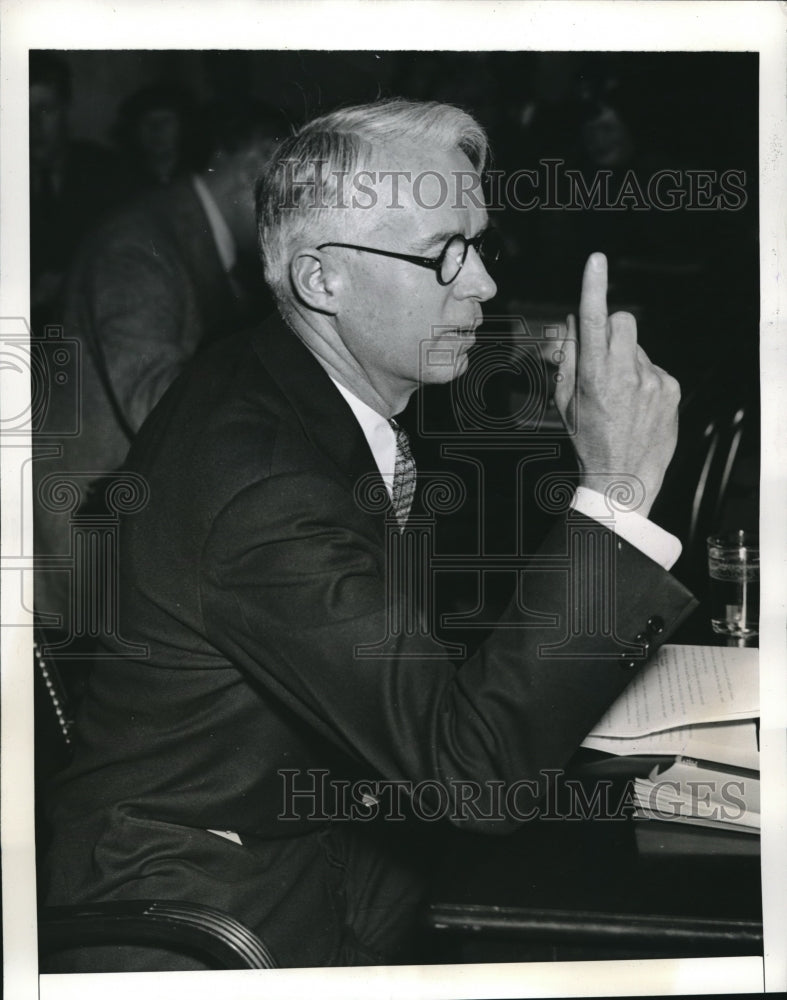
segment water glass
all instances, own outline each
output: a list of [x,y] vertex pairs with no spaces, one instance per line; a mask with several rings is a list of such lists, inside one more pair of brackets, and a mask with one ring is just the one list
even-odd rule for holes
[[733,637],[757,636],[759,621],[759,544],[757,535],[748,531],[739,530],[708,537],[707,543],[710,590],[711,622],[714,632]]

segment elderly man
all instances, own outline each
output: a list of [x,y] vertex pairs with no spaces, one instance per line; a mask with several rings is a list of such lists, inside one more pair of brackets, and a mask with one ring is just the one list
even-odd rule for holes
[[[411,611],[407,588],[392,585],[391,563],[413,499],[414,468],[408,442],[395,420],[416,388],[461,374],[494,282],[488,271],[488,216],[478,193],[487,140],[474,119],[450,106],[396,101],[338,111],[307,125],[283,144],[262,180],[257,202],[266,276],[282,314],[255,332],[223,342],[176,381],[138,435],[127,466],[147,479],[152,501],[125,523],[121,543],[121,606],[127,639],[147,646],[148,657],[97,664],[79,721],[82,744],[53,796],[48,900],[56,902],[159,897],[217,905],[256,930],[283,966],[405,961],[429,857],[421,818],[443,797],[452,804],[447,819],[493,833],[515,829],[522,817],[499,805],[500,790],[563,764],[644,661],[692,607],[692,598],[666,571],[674,541],[645,519],[675,446],[678,387],[638,349],[633,318],[607,314],[605,259],[594,254],[585,271],[577,331],[569,324],[557,405],[573,426],[582,480],[573,509],[547,537],[534,563],[522,558],[522,584],[493,634],[459,665],[437,656],[428,629],[394,627]],[[601,524],[602,495],[624,473],[637,478],[639,507]],[[614,563],[603,629],[584,622],[583,589]],[[140,950],[114,962],[123,969],[184,967]],[[563,572],[570,529],[586,539],[572,579]],[[415,787],[431,789],[429,808],[415,808]]]

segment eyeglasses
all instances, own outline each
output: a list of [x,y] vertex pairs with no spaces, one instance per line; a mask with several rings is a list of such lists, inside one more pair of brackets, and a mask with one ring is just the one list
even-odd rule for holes
[[315,249],[320,250],[329,247],[337,247],[355,250],[401,260],[436,271],[438,284],[445,286],[453,282],[460,272],[465,263],[469,248],[474,248],[486,266],[492,265],[499,260],[502,250],[502,245],[498,232],[493,229],[487,229],[469,239],[460,234],[451,236],[438,256],[434,258],[406,254],[347,243],[331,242],[322,244]]

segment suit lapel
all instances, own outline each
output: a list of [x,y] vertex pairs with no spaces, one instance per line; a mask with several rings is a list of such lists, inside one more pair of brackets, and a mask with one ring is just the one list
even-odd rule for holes
[[[287,398],[313,446],[330,461],[352,490],[362,477],[370,477],[375,489],[384,491],[385,487],[367,441],[352,411],[320,364],[280,317],[273,316],[252,334],[254,351]],[[384,532],[385,508],[378,519],[380,530]]]
[[202,343],[203,347],[213,339],[230,333],[237,328],[237,307],[228,276],[224,270],[207,217],[191,182],[187,178],[161,193],[160,217],[178,246],[185,265],[191,277],[200,315],[204,320]]

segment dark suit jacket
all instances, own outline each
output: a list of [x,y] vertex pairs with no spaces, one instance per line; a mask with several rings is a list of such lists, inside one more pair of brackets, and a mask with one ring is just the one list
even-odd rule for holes
[[[310,787],[309,769],[408,781],[441,780],[451,793],[456,781],[512,783],[563,764],[636,670],[610,637],[589,635],[562,654],[546,658],[539,647],[558,642],[575,607],[567,577],[550,562],[566,553],[567,523],[562,519],[541,548],[541,568],[527,572],[527,612],[512,601],[501,627],[462,665],[430,657],[433,647],[423,635],[394,634],[384,654],[370,659],[357,652],[382,640],[400,594],[387,598],[386,511],[361,511],[353,488],[363,476],[377,474],[373,458],[351,411],[317,362],[278,319],[251,335],[234,338],[202,358],[172,386],[138,436],[127,465],[148,479],[152,502],[122,526],[120,629],[126,640],[147,644],[149,656],[133,661],[114,660],[96,668],[80,721],[82,745],[52,800],[55,838],[50,858],[50,901],[161,896],[221,905],[262,934],[284,965],[328,964],[341,955],[341,886],[323,836],[330,825],[323,817],[283,820],[281,769],[297,769],[297,788]],[[661,568],[596,523],[577,517],[575,524],[616,555],[615,607],[617,635],[628,640],[645,631],[657,646],[693,606],[690,594]],[[513,828],[515,820],[466,823],[493,833]],[[204,832],[208,829],[236,830],[244,847]]]
[[[202,205],[190,178],[145,196],[105,221],[83,244],[70,273],[63,322],[65,338],[77,341],[77,348],[69,348],[70,364],[57,366],[58,378],[67,377],[64,389],[54,385],[49,397],[43,433],[60,447],[60,456],[42,457],[34,464],[38,480],[52,473],[92,473],[97,477],[120,466],[129,449],[129,431],[135,432],[167,388],[199,348],[212,339],[238,330],[249,321],[246,305],[239,303],[221,261]],[[36,550],[41,555],[64,555],[68,552],[70,512],[55,511],[40,503],[36,509]],[[66,607],[65,577],[40,575],[37,580],[37,603],[40,610],[63,613]],[[59,436],[74,425],[73,409],[79,406],[79,434]],[[103,366],[118,405],[114,407],[102,374]],[[78,480],[83,493],[90,476]],[[260,268],[257,283],[264,284]]]

